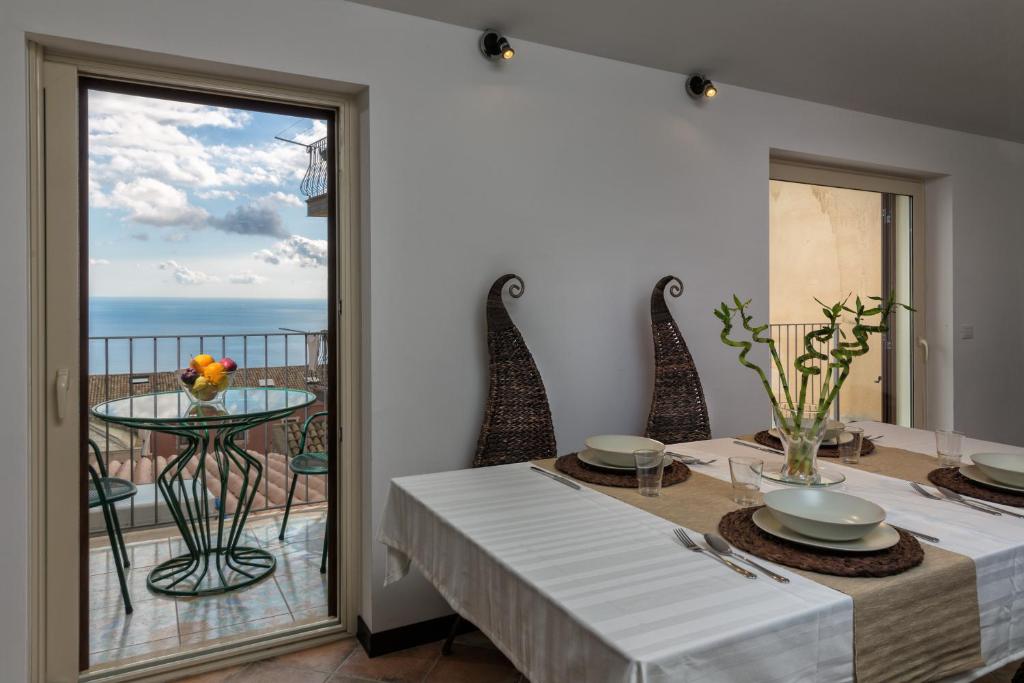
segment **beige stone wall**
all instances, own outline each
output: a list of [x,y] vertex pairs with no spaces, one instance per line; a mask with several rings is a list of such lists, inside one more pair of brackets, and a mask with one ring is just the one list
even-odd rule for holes
[[[772,324],[817,322],[823,320],[821,309],[814,299],[830,304],[849,295],[866,297],[880,294],[882,282],[881,235],[881,195],[877,193],[777,181],[770,182],[770,320]],[[842,417],[880,420],[882,412],[881,384],[875,381],[882,375],[880,341],[875,337],[875,344],[868,354],[855,360],[840,397]]]

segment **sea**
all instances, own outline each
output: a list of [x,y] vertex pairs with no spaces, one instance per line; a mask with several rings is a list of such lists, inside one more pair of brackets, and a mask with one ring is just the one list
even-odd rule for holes
[[327,328],[328,305],[325,299],[151,298],[112,297],[90,297],[89,302],[89,322],[88,364],[90,374],[144,373],[177,370],[187,365],[192,356],[206,352],[217,358],[229,356],[241,367],[305,365],[311,349],[316,347],[313,335]]

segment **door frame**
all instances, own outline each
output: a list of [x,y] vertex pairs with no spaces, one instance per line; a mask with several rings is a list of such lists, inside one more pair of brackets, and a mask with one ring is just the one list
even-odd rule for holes
[[[31,681],[103,680],[108,681],[160,680],[260,659],[355,634],[361,591],[361,427],[362,421],[360,156],[359,106],[350,86],[337,91],[288,87],[267,79],[267,72],[251,73],[252,78],[225,78],[204,72],[103,59],[50,49],[32,41],[28,42],[29,242],[30,313],[29,336],[29,532],[29,652]],[[59,267],[67,270],[65,276],[77,281],[79,202],[47,202],[46,188],[60,188],[62,196],[78,196],[78,153],[61,155],[59,163],[47,158],[47,104],[56,94],[44,91],[45,77],[54,73],[64,81],[59,90],[69,97],[67,88],[83,76],[333,110],[337,145],[333,208],[335,227],[336,301],[329,301],[337,332],[332,351],[336,360],[337,468],[330,484],[338,494],[337,523],[328,525],[328,533],[334,533],[330,559],[338,569],[332,589],[340,600],[338,616],[279,636],[269,635],[240,639],[227,646],[212,646],[193,655],[175,655],[107,672],[80,674],[78,670],[78,619],[69,619],[67,605],[79,606],[79,524],[77,507],[69,512],[52,493],[68,487],[73,476],[60,473],[48,451],[63,452],[70,437],[77,443],[80,406],[77,372],[71,371],[67,405],[69,419],[58,425],[52,367],[54,353],[71,353],[57,363],[79,368],[78,336],[63,350],[46,348],[49,343],[60,344],[47,328],[47,287]],[[77,119],[77,101],[59,126],[52,124],[55,108],[51,107],[51,133],[64,131],[64,139],[49,140],[67,146],[78,140],[77,122],[71,137],[70,119]],[[75,250],[52,248],[47,252],[47,233],[74,236]],[[76,298],[66,304],[73,326],[80,333]],[[60,264],[61,252],[71,252],[68,263]]]
[[912,267],[911,298],[909,305],[914,306],[912,336],[912,427],[927,427],[927,395],[926,288],[926,234],[924,180],[918,177],[890,175],[826,165],[808,163],[786,159],[770,158],[770,180],[790,182],[910,196],[912,200],[911,211]]

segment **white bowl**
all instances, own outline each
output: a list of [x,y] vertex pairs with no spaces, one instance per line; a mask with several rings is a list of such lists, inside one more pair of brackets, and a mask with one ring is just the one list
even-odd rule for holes
[[635,467],[633,452],[637,450],[649,450],[664,451],[664,444],[658,441],[644,437],[625,435],[602,435],[589,437],[584,441],[587,447],[597,459],[606,464],[618,467]]
[[764,493],[765,505],[780,522],[794,531],[809,537],[832,541],[852,541],[863,537],[884,521],[885,513],[883,508],[867,500],[846,494],[817,489],[784,489]]
[[1015,487],[1024,488],[1024,454],[1004,453],[978,453],[970,456],[974,463],[988,476],[995,481]]

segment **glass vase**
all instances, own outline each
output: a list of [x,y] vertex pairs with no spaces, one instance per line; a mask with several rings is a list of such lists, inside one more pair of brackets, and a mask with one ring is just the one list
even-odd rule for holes
[[819,484],[820,476],[817,467],[817,452],[825,435],[828,420],[823,416],[819,417],[816,409],[799,411],[793,408],[783,406],[776,409],[776,422],[784,448],[786,460],[781,473],[782,479],[791,483],[808,485]]

